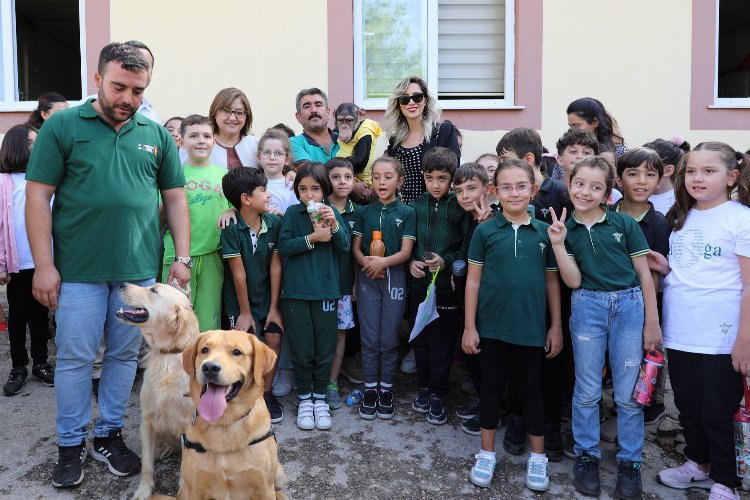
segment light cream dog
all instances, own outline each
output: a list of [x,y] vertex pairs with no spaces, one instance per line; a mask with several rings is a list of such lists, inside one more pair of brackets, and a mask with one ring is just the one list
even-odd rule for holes
[[185,348],[193,345],[199,334],[198,322],[187,296],[171,286],[160,284],[144,287],[127,284],[120,289],[120,297],[130,308],[121,310],[116,314],[121,321],[139,326],[150,350],[146,360],[146,369],[140,394],[141,416],[140,432],[142,445],[140,482],[133,499],[144,500],[150,498],[153,487],[154,460],[156,456],[163,457],[180,448],[180,439],[188,424],[193,404],[188,395],[189,378],[183,370],[182,353]]

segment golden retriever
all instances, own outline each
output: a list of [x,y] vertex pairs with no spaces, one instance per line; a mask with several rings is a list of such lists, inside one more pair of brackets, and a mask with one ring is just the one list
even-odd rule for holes
[[188,396],[189,380],[182,366],[182,351],[194,343],[199,334],[197,318],[192,310],[190,299],[180,291],[168,285],[158,284],[146,287],[124,284],[120,290],[121,299],[131,308],[120,310],[116,315],[121,321],[139,326],[150,349],[146,359],[146,369],[140,394],[141,414],[140,432],[142,445],[141,474],[139,485],[133,499],[144,500],[150,498],[153,487],[154,462],[157,450],[162,458],[180,447],[180,438],[187,427],[192,409],[192,402]]
[[273,367],[276,357],[275,353],[253,335],[238,331],[213,330],[201,334],[195,342],[183,352],[183,366],[190,378],[190,395],[196,408],[184,436],[178,499],[193,500],[214,498],[229,499],[283,499],[287,496],[281,491],[287,481],[283,468],[278,462],[277,446],[268,411],[263,398],[263,380]]

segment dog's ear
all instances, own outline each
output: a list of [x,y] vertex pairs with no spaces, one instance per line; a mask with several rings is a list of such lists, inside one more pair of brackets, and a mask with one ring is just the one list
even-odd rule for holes
[[175,305],[173,309],[174,315],[173,321],[174,323],[174,332],[178,334],[184,326],[184,320],[183,316],[182,309],[179,305]]
[[195,363],[197,352],[198,345],[200,342],[200,337],[192,344],[185,349],[182,354],[183,369],[190,377],[192,379],[195,373]]
[[254,354],[253,357],[253,376],[255,384],[263,387],[263,377],[271,371],[276,360],[276,353],[264,343],[259,340],[253,335],[248,335],[253,345]]

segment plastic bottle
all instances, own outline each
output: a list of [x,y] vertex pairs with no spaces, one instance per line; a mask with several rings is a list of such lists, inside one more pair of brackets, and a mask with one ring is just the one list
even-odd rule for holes
[[637,402],[643,405],[647,405],[651,403],[659,376],[664,365],[664,357],[662,353],[656,350],[646,352],[642,362],[638,379],[633,392],[633,399]]
[[743,406],[738,409],[734,416],[734,435],[736,462],[736,470],[737,476],[745,478],[750,478],[750,399],[750,389],[748,386],[748,379],[743,376],[743,384],[745,397]]
[[362,391],[358,389],[353,389],[350,393],[346,399],[347,406],[353,406],[360,403],[363,397]]
[[307,212],[310,218],[313,225],[319,224],[322,220],[322,215],[319,210],[325,205],[314,201],[315,200],[311,200],[307,202]]
[[[372,239],[369,250],[369,255],[372,256],[385,257],[385,247],[384,243],[382,239],[382,233],[379,231],[372,231]],[[376,278],[383,278],[385,275],[381,272],[374,276]]]
[[453,262],[452,271],[455,293],[459,306],[463,307],[464,303],[465,295],[466,278],[468,270],[467,264],[465,260],[459,259]]

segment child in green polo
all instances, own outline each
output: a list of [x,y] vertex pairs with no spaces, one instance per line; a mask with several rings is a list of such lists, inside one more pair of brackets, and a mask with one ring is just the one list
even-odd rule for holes
[[[481,367],[480,416],[481,448],[469,478],[477,486],[486,487],[490,485],[496,462],[494,447],[502,395],[509,378],[518,381],[531,451],[527,464],[526,486],[533,491],[546,491],[549,486],[544,441],[544,412],[541,385],[541,366],[543,357],[557,357],[562,347],[562,333],[560,313],[560,293],[556,262],[547,230],[549,225],[536,219],[529,207],[531,199],[539,189],[532,168],[522,160],[507,160],[496,169],[494,184],[502,209],[493,220],[479,225],[475,230],[468,253],[469,266],[465,298],[465,327],[461,346],[467,354],[479,354]],[[547,329],[545,309],[549,309],[550,325]]]
[[[225,273],[223,296],[225,311],[232,329],[253,332],[266,342],[279,357],[283,324],[279,308],[282,269],[278,249],[281,218],[270,212],[269,202],[271,197],[266,188],[267,180],[264,175],[253,169],[238,168],[228,172],[223,178],[222,184],[225,195],[238,212],[237,221],[230,221],[221,233],[222,252],[225,264]],[[281,422],[283,418],[283,408],[271,391],[271,385],[276,369],[276,364],[264,380],[264,398],[273,423]]]
[[[226,172],[224,168],[211,164],[210,157],[214,142],[210,120],[206,117],[198,115],[191,115],[181,122],[181,131],[184,147],[188,156],[183,168],[186,181],[185,189],[187,197],[191,226],[191,244],[190,253],[193,263],[191,271],[190,288],[194,311],[198,319],[200,332],[220,328],[221,322],[221,293],[224,275],[223,267],[220,251],[219,230],[216,226],[216,219],[230,206],[222,191],[222,178]],[[166,282],[170,267],[175,259],[175,248],[171,233],[167,231],[164,238],[164,251],[162,275],[162,281]]]
[[338,265],[336,252],[349,252],[350,240],[339,211],[321,202],[333,191],[323,164],[311,162],[301,167],[294,181],[294,191],[300,203],[289,207],[282,222],[279,243],[279,254],[286,259],[282,282],[282,310],[286,323],[286,330],[300,402],[296,422],[299,429],[308,430],[315,428],[326,430],[332,427],[330,409],[325,400],[332,359],[336,350],[337,334],[337,300],[341,297]]

